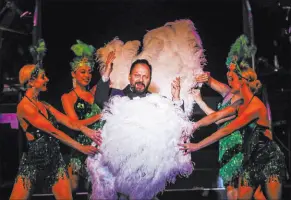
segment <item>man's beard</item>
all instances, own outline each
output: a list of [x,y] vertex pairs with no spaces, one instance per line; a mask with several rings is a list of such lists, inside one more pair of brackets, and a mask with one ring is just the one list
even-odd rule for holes
[[[139,95],[146,93],[148,89],[149,85],[148,83],[147,87],[144,83],[140,82],[135,82],[133,86],[131,84],[131,91],[136,94]],[[142,84],[144,87],[145,88],[141,91],[136,89],[136,85],[138,84]]]

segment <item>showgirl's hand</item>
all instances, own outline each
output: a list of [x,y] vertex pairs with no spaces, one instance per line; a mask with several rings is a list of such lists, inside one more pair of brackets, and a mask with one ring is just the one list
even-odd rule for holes
[[171,89],[172,97],[174,101],[176,100],[180,100],[180,77],[176,77],[171,84]]
[[81,146],[79,150],[83,153],[87,155],[93,155],[97,153],[98,151],[99,150],[95,147],[90,145],[84,145],[86,146]]
[[112,51],[108,54],[107,59],[105,64],[105,66],[106,64],[105,69],[103,76],[108,77],[110,77],[110,75],[113,69],[113,62],[116,57],[115,55],[115,51]]
[[102,141],[101,130],[95,130],[89,129],[92,130],[91,137],[92,135],[91,139],[99,146],[101,145]]
[[210,72],[205,72],[205,73],[197,75],[195,78],[195,82],[200,83],[207,83],[209,80],[210,76]]
[[181,138],[183,142],[184,140],[184,143],[186,143],[190,142],[190,137],[186,135],[183,135]]
[[192,152],[198,151],[200,148],[199,143],[186,143],[184,144],[179,144],[180,148],[180,150],[184,152],[184,155],[186,155]]
[[102,130],[94,130],[86,127],[86,128],[83,129],[82,132],[91,139],[99,146],[100,146],[102,142],[101,131]]
[[101,113],[97,114],[96,114],[99,119],[97,120],[100,120],[101,119],[103,114]]

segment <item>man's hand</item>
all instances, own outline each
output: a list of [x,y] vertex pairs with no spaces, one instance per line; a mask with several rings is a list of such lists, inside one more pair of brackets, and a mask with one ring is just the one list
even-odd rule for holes
[[104,73],[101,75],[104,76],[105,78],[109,78],[111,73],[113,69],[113,62],[116,57],[115,55],[115,51],[112,51],[108,54],[107,59],[105,65],[106,65],[105,68]]
[[197,102],[202,102],[203,101],[201,95],[200,89],[191,89],[191,93],[196,103]]
[[176,77],[173,81],[171,85],[172,100],[175,101],[179,101],[180,99],[180,77]]

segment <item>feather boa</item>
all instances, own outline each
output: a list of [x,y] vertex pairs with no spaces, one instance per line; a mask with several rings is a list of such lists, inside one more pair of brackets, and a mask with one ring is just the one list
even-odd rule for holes
[[172,101],[157,94],[152,94],[142,98],[138,98],[131,100],[127,97],[121,97],[117,96],[112,98],[103,111],[103,118],[106,122],[102,130],[102,134],[103,140],[100,149],[102,153],[94,156],[87,159],[87,167],[91,178],[92,186],[92,199],[117,199],[116,193],[119,192],[128,196],[132,199],[150,199],[160,192],[164,190],[167,182],[174,183],[177,175],[189,176],[192,172],[193,168],[190,155],[185,156],[179,149],[178,144],[183,142],[185,138],[189,139],[192,129],[192,124],[188,119],[184,112],[178,107],[174,105]]

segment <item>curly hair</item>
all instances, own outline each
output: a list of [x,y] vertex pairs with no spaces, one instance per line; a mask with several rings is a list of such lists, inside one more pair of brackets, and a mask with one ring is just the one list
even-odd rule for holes
[[252,92],[255,94],[259,93],[262,86],[261,81],[257,79],[257,75],[255,71],[247,64],[243,62],[239,65],[241,72],[241,76],[248,81],[247,82],[247,83]]

